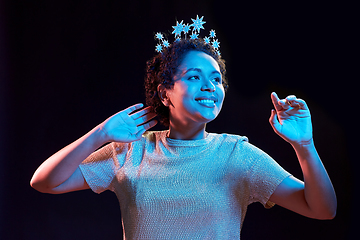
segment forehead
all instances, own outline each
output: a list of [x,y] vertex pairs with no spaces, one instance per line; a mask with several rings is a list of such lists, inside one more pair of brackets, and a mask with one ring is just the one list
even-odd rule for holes
[[220,68],[218,64],[214,58],[207,54],[203,52],[199,51],[189,51],[185,56],[182,61],[178,68],[179,71],[182,72],[186,71],[188,69],[193,68],[197,68],[202,70],[203,71],[209,71],[211,72],[216,71],[220,72]]

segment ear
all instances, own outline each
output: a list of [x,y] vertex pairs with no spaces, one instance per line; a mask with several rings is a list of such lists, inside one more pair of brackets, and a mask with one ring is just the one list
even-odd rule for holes
[[158,95],[163,104],[167,107],[169,107],[170,103],[170,100],[167,95],[167,90],[164,85],[160,84],[159,84],[157,88]]

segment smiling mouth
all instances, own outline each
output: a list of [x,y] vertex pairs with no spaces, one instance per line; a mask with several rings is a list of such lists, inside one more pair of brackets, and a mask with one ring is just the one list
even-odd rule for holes
[[208,96],[210,97],[201,97],[195,98],[196,102],[197,102],[201,105],[205,107],[212,108],[216,106],[217,98],[213,96]]
[[216,102],[214,100],[208,99],[197,99],[196,101],[200,103],[209,104],[213,104]]
[[203,96],[195,98],[196,101],[200,103],[207,104],[213,104],[217,102],[217,98],[214,96]]

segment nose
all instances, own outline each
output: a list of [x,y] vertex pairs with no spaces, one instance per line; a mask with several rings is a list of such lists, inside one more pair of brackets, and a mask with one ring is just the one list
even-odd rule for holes
[[209,80],[204,80],[204,82],[201,88],[202,91],[206,91],[213,92],[215,91],[215,86],[213,82]]

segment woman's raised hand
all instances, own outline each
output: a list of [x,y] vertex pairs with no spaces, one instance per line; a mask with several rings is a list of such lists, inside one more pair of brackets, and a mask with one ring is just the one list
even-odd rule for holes
[[157,120],[152,120],[157,114],[153,112],[152,107],[147,107],[139,111],[143,106],[143,104],[136,104],[129,107],[124,110],[117,113],[110,117],[98,126],[103,133],[105,142],[130,142],[135,141],[140,139],[143,133],[157,124]]
[[272,110],[271,115],[269,121],[275,132],[281,137],[287,141],[292,144],[306,144],[312,142],[312,128],[311,117],[310,112],[305,101],[295,97],[297,96],[291,95],[281,100],[274,91],[271,95],[272,102],[274,106],[275,110]]

